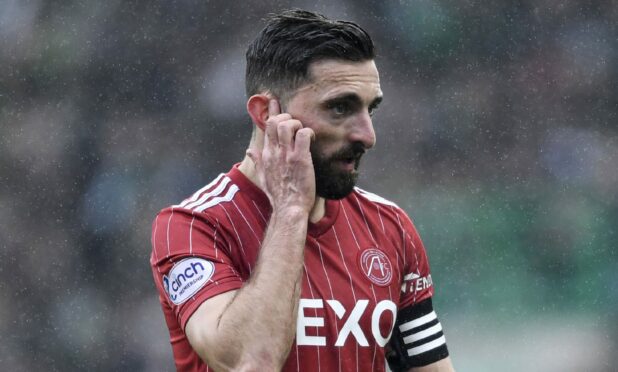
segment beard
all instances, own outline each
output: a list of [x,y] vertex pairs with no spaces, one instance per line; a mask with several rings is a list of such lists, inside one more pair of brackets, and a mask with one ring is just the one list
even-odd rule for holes
[[[316,190],[317,196],[327,199],[339,200],[351,193],[356,183],[358,176],[357,170],[359,165],[361,156],[365,153],[365,148],[361,142],[356,142],[342,148],[330,156],[321,156],[318,146],[311,146],[311,153],[315,172]],[[354,161],[354,170],[350,171],[339,168],[339,162],[347,162]]]

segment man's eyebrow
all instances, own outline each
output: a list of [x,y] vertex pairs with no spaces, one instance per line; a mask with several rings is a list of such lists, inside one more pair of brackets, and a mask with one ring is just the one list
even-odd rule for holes
[[376,108],[383,100],[383,96],[377,96],[371,103],[369,106],[371,108]]
[[362,101],[360,97],[357,94],[353,93],[347,93],[345,94],[340,95],[332,97],[331,97],[325,100],[325,103],[328,104],[342,102],[348,102],[356,104],[360,104]]
[[[325,104],[329,104],[341,102],[348,102],[360,105],[362,104],[362,100],[358,94],[354,93],[347,93],[329,98],[324,101]],[[370,107],[376,107],[382,102],[383,98],[382,96],[378,96],[373,99],[369,106]]]

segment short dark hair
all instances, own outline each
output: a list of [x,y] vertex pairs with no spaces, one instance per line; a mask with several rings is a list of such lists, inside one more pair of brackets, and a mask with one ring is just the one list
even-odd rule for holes
[[347,21],[331,20],[320,14],[296,9],[272,15],[267,20],[266,26],[249,46],[246,53],[246,92],[248,96],[267,91],[286,101],[290,93],[311,80],[308,70],[310,63],[320,60],[331,59],[358,62],[375,59],[374,45],[368,33],[355,23]]

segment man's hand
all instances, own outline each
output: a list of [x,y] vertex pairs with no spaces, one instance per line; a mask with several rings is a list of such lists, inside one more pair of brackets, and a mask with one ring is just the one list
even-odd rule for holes
[[302,123],[287,113],[281,113],[277,99],[270,99],[268,109],[269,116],[266,122],[264,145],[261,152],[254,149],[247,150],[247,154],[255,164],[258,178],[265,192],[269,198],[274,211],[289,208],[299,207],[304,211],[309,212],[315,203],[315,177],[310,150],[310,144],[315,135],[312,129],[303,127]]
[[[310,145],[314,132],[286,113],[281,114],[277,100],[270,100],[268,110],[269,116],[266,122],[264,145],[261,151],[250,149],[247,154],[255,164],[258,180],[269,198],[273,208],[263,240],[258,260],[249,280],[239,290],[227,292],[209,299],[202,303],[188,320],[185,331],[191,346],[210,367],[217,370],[252,371],[279,371],[285,362],[296,333],[296,324],[302,279],[304,252],[310,211],[315,203],[315,179],[310,150]],[[269,335],[268,342],[264,342],[265,335]]]

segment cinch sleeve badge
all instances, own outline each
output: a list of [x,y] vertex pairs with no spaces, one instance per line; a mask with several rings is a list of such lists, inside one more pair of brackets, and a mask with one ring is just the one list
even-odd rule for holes
[[194,257],[181,260],[173,266],[168,275],[163,275],[163,286],[170,300],[176,305],[181,304],[190,298],[209,281],[215,271],[215,267],[213,263],[205,259]]

